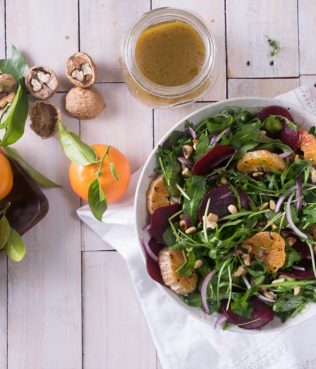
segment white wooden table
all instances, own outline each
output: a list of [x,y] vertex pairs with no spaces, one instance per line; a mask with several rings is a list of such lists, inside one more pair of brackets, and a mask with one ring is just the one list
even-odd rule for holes
[[[43,64],[52,67],[62,79],[60,90],[52,100],[61,104],[69,85],[64,78],[64,61],[76,50],[87,51],[98,64],[97,88],[101,90],[107,102],[107,107],[102,115],[93,121],[79,121],[64,115],[64,120],[69,128],[79,133],[89,143],[113,144],[129,156],[134,170],[139,167],[163,133],[183,116],[204,104],[230,97],[246,95],[274,96],[294,88],[303,83],[316,83],[316,0],[66,0],[0,0],[0,57],[10,56],[12,43],[24,52],[30,64]],[[0,369],[152,369],[160,367],[152,341],[123,260],[116,252],[106,249],[105,245],[79,221],[74,212],[81,203],[69,188],[67,172],[68,162],[61,150],[56,137],[43,141],[27,128],[25,135],[17,146],[28,160],[48,176],[63,185],[63,189],[45,190],[50,202],[50,211],[45,219],[24,237],[29,250],[26,257],[20,264],[8,263],[2,254],[0,258]],[[174,110],[152,110],[141,105],[129,94],[120,74],[118,62],[120,40],[129,24],[146,11],[160,6],[171,6],[191,9],[202,16],[216,38],[219,50],[220,72],[216,85],[204,100],[193,105]],[[265,34],[281,42],[282,50],[276,58],[270,58]]]

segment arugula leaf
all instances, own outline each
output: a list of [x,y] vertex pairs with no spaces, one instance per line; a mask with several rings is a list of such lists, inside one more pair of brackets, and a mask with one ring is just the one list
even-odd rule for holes
[[10,225],[5,215],[0,218],[0,250],[4,247],[10,237],[11,229]]
[[157,156],[159,164],[160,164],[160,168],[164,176],[168,189],[169,193],[173,196],[177,196],[179,194],[179,190],[177,189],[176,184],[180,185],[183,181],[181,175],[181,171],[182,171],[180,162],[177,159],[177,157],[174,151],[164,148],[161,145],[158,149]]
[[23,159],[16,149],[8,147],[4,147],[3,149],[7,155],[9,157],[14,160],[18,162],[27,173],[38,183],[43,186],[48,188],[61,187],[60,185],[50,180],[44,176],[35,169],[28,163]]
[[210,141],[207,133],[206,132],[202,134],[199,137],[198,141],[194,158],[196,160],[205,154],[209,149],[209,143]]
[[107,201],[106,201],[104,193],[99,183],[99,181],[97,178],[90,184],[88,194],[88,203],[92,212],[94,216],[97,220],[102,221],[102,217],[107,208]]
[[251,144],[251,145],[260,143],[259,142],[260,123],[258,122],[253,122],[255,123],[250,123],[243,126],[234,134],[232,138],[231,145],[236,149],[242,148],[243,146]]
[[282,268],[283,269],[287,269],[291,267],[297,262],[301,259],[301,257],[299,253],[292,247],[287,247],[286,250],[286,259],[285,263]]
[[230,114],[226,112],[221,113],[208,118],[203,121],[207,128],[208,132],[212,135],[227,128],[231,126],[234,121],[234,117]]
[[233,300],[230,305],[231,309],[234,313],[239,315],[245,318],[250,319],[252,314],[253,308],[252,304],[249,300],[249,298],[251,294],[247,291],[245,294],[239,293],[234,294],[232,298]]
[[[194,250],[190,251],[186,254],[186,259],[185,263],[181,266],[180,267],[177,271],[180,275],[190,277],[192,274],[196,260],[196,256]],[[184,250],[183,252],[185,252]]]
[[72,132],[67,130],[61,121],[59,123],[59,137],[60,143],[63,148],[65,154],[71,161],[80,165],[85,166],[98,162],[97,154],[92,147],[86,144],[81,140],[79,136]]
[[183,206],[183,210],[190,218],[192,225],[196,224],[198,220],[198,216],[197,211],[201,200],[206,191],[206,177],[202,176],[191,176],[186,181],[186,191],[190,199],[184,198]]
[[3,137],[0,142],[0,146],[5,146],[13,144],[23,135],[28,112],[28,100],[25,86],[23,81],[20,81],[16,95],[12,103],[5,116],[5,118],[0,127],[5,127],[6,131]]
[[11,227],[11,230],[9,238],[5,245],[5,251],[9,259],[10,259],[17,262],[21,261],[24,257],[26,253],[26,247],[22,239],[18,233],[13,229]]
[[182,299],[187,305],[194,307],[202,307],[201,294],[199,293],[192,293],[186,296],[183,296]]
[[12,44],[12,57],[9,59],[4,59],[0,60],[0,71],[1,73],[10,74],[17,80],[19,80],[26,75],[27,69],[28,71],[28,66],[24,57],[21,52],[18,51],[16,47]]
[[165,245],[170,247],[172,246],[176,243],[176,239],[172,229],[171,227],[168,227],[166,231],[164,232],[163,237],[164,243],[167,244]]
[[272,57],[276,56],[279,52],[281,48],[280,45],[279,41],[276,40],[271,38],[268,36],[266,36],[267,40],[267,42],[271,50],[270,51],[270,56]]

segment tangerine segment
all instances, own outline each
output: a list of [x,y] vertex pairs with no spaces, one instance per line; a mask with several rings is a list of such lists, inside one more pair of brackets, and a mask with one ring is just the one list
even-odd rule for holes
[[197,275],[194,271],[189,277],[180,275],[177,271],[185,262],[185,258],[182,250],[176,249],[165,248],[160,251],[159,256],[159,265],[164,283],[168,286],[175,292],[181,295],[186,295],[194,291],[196,287],[197,281]]
[[304,153],[304,159],[309,160],[311,160],[315,165],[316,163],[316,137],[312,134],[308,133],[306,130],[300,129],[299,132],[299,145],[301,149]]
[[256,151],[249,152],[245,154],[238,160],[237,164],[237,168],[239,172],[250,173],[258,171],[271,172],[271,167],[281,171],[285,170],[285,161],[277,154],[271,152],[267,150],[258,150]]
[[249,239],[244,241],[241,246],[251,246],[250,254],[258,259],[263,261],[268,270],[274,273],[284,265],[286,256],[285,249],[285,242],[279,233],[273,232],[264,231],[256,234]]
[[[118,150],[112,146],[110,146],[109,152],[109,156],[106,156],[103,162],[99,177],[99,181],[108,203],[113,203],[119,200],[123,196],[127,189],[130,181],[131,172],[129,159]],[[96,175],[99,165],[98,163],[86,166],[82,166],[75,163],[71,163],[69,171],[70,184],[75,193],[84,200],[88,201],[88,194],[89,186],[96,177]],[[92,145],[97,154],[98,159],[101,159],[108,146],[109,145],[102,145],[98,144],[96,145]],[[111,171],[110,165],[110,161],[113,162],[118,179],[118,180],[115,179]]]
[[8,159],[1,153],[0,154],[0,200],[4,199],[10,192],[13,186],[13,173],[11,165]]
[[165,206],[169,205],[170,203],[169,199],[170,195],[163,175],[162,175],[157,178],[153,179],[150,184],[146,197],[147,203],[147,208],[150,214],[153,214],[154,211],[159,208]]

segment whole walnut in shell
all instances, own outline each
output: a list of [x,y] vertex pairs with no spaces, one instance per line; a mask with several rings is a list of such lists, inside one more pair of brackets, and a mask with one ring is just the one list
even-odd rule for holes
[[96,67],[94,62],[92,58],[87,54],[83,52],[79,52],[74,54],[67,60],[66,65],[66,74],[71,83],[77,86],[86,88],[92,85],[95,81],[95,73]]
[[25,83],[27,88],[31,95],[37,98],[42,100],[46,100],[54,94],[58,87],[58,80],[56,75],[53,70],[47,67],[41,65],[39,66],[34,66],[29,69],[25,78]]
[[31,125],[30,126],[33,131],[38,135],[43,138],[48,138],[54,135],[57,131],[58,127],[58,123],[61,118],[60,110],[53,105],[53,104],[42,101],[36,101],[32,106],[30,110]]
[[89,88],[73,87],[67,94],[65,98],[65,107],[68,113],[74,117],[81,119],[93,119],[101,113],[105,107],[105,102],[100,92],[93,87]]

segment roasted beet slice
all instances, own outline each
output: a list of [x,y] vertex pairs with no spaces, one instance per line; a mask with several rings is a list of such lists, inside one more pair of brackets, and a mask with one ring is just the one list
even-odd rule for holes
[[305,259],[301,261],[295,266],[302,267],[306,270],[302,270],[292,269],[286,271],[282,271],[282,275],[283,274],[298,280],[311,280],[315,279],[315,276],[313,271],[312,266],[311,260]]
[[310,250],[307,244],[299,239],[300,238],[296,238],[296,242],[294,243],[293,247],[301,256],[301,257],[305,259],[310,257]]
[[163,235],[169,226],[169,218],[181,209],[181,208],[180,204],[171,204],[173,205],[169,205],[162,207],[161,207],[155,210],[151,217],[151,225],[150,232],[153,237],[157,240],[157,242],[164,244]]
[[250,209],[250,200],[248,195],[243,191],[239,189],[238,192],[240,198],[241,206],[245,209],[247,210]]
[[[291,147],[295,151],[299,146],[299,134],[297,130],[293,130],[289,128],[285,121],[286,120],[282,120],[282,129],[278,132],[269,133],[269,136],[276,139],[279,139],[287,145]],[[257,112],[257,117],[262,121],[269,117],[271,115],[277,115],[282,116],[293,122],[294,122],[292,115],[290,114],[288,110],[278,106],[272,106],[265,108],[258,113]]]
[[221,217],[229,214],[228,207],[230,204],[236,205],[236,200],[232,192],[228,187],[223,185],[224,186],[217,187],[206,193],[203,197],[201,201],[199,206],[198,211],[199,220],[202,221],[204,216],[208,200],[210,199],[208,213],[214,213]]
[[235,152],[233,148],[227,145],[218,145],[211,149],[194,163],[192,170],[193,174],[197,175],[201,175],[210,173],[210,171],[218,166],[226,160],[230,158]]
[[275,314],[272,309],[272,308],[256,297],[251,297],[250,301],[253,306],[252,316],[248,319],[234,313],[230,307],[227,311],[226,308],[227,300],[222,302],[221,308],[222,312],[228,320],[230,322],[236,325],[240,325],[241,328],[248,329],[256,329],[261,327],[265,325],[273,319]]
[[[163,280],[161,274],[160,268],[158,262],[153,259],[148,253],[145,247],[143,245],[143,249],[146,256],[146,265],[147,271],[150,277],[157,282],[164,285]],[[162,245],[157,242],[154,238],[151,238],[148,244],[153,253],[158,257],[160,251],[163,247]]]
[[290,129],[285,121],[282,121],[282,129],[280,133],[280,140],[286,144],[287,145],[291,147],[294,151],[298,149],[299,147],[299,131]]
[[284,108],[279,106],[270,106],[263,109],[255,115],[262,121],[264,120],[271,115],[277,115],[282,116],[292,121],[293,121],[293,117],[292,116],[287,109]]

